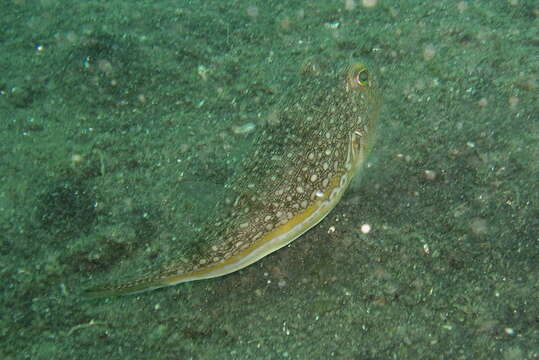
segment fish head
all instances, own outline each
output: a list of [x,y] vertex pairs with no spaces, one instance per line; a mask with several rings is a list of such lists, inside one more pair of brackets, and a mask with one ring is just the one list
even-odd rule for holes
[[376,75],[372,68],[365,63],[360,61],[356,61],[348,65],[342,73],[343,88],[350,101],[346,102],[348,115],[351,122],[347,129],[348,155],[346,162],[346,167],[356,169],[361,165],[368,154],[371,150],[375,139],[376,129],[376,124],[381,102],[381,98],[378,86],[378,80]]

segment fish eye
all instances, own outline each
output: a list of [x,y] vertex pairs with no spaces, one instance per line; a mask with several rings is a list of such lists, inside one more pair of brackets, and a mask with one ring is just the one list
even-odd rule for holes
[[369,79],[369,74],[367,70],[366,69],[362,69],[356,73],[354,79],[356,84],[363,87],[364,86],[368,85]]
[[366,89],[372,87],[374,78],[371,75],[369,70],[362,62],[357,62],[348,66],[346,73],[347,80],[347,86],[351,89]]

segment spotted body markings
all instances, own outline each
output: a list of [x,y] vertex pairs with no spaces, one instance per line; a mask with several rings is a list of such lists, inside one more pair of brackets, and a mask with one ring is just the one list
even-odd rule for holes
[[157,271],[130,282],[97,287],[88,290],[88,295],[101,296],[137,293],[189,281],[218,277],[236,271],[249,265],[293,241],[322,220],[339,201],[354,175],[360,168],[372,146],[380,101],[375,75],[364,63],[355,62],[338,71],[309,63],[298,84],[289,91],[256,141],[254,153],[243,162],[242,171],[225,186],[236,196],[228,201],[226,208],[214,223],[207,225],[201,235],[201,246],[191,254],[188,261],[183,260],[174,261]]

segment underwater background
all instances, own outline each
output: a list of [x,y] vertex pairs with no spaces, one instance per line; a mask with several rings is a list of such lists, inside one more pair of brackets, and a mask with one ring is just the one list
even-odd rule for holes
[[[5,0],[0,5],[0,147],[0,357],[4,359],[539,359],[539,4],[535,1],[395,1],[383,0],[243,1],[103,1]],[[306,63],[315,57],[337,62],[364,58],[378,74],[383,101],[376,146],[361,177],[324,221],[287,247],[238,272],[221,278],[184,284],[138,295],[86,300],[80,293],[92,282],[145,267],[169,255],[211,218],[214,203],[224,196],[223,184],[234,174],[261,126],[267,121]]]

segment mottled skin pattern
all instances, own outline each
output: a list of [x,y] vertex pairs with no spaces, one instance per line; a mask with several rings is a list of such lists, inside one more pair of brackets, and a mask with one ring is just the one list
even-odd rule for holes
[[372,145],[380,101],[375,76],[365,64],[357,62],[340,69],[326,68],[313,62],[305,63],[299,84],[288,91],[255,142],[255,151],[243,162],[242,171],[226,185],[236,197],[227,200],[221,216],[212,224],[206,225],[200,239],[201,245],[190,254],[187,262],[185,256],[154,272],[133,281],[114,285],[106,285],[88,290],[88,295],[101,296],[136,293],[184,282],[220,276],[239,270],[289,243],[322,220],[337,203],[367,155]]

